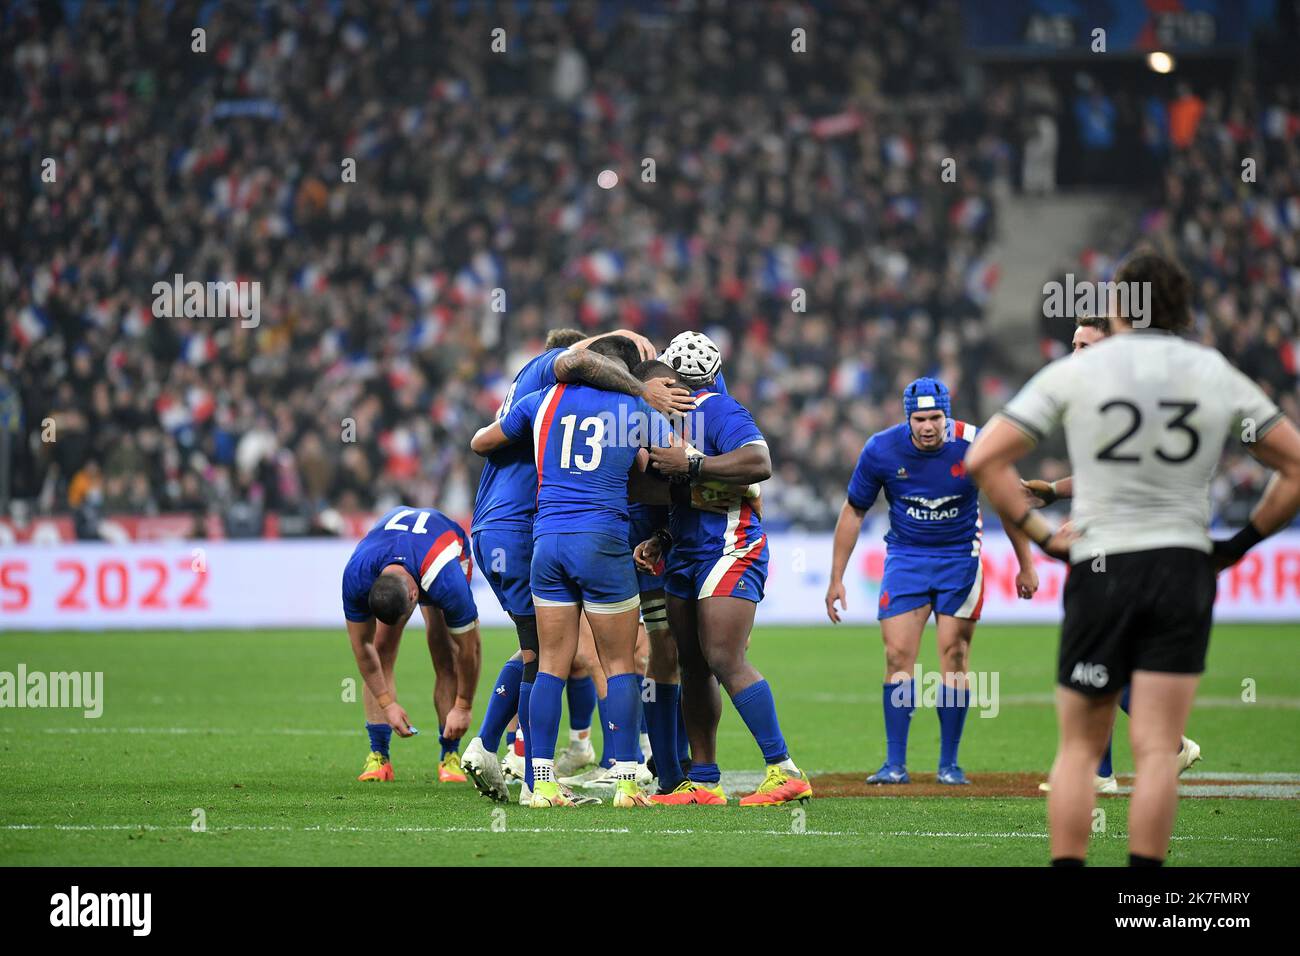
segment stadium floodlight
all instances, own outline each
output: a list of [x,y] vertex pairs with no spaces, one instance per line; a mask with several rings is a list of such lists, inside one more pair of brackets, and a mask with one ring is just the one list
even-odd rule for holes
[[1153,51],[1147,55],[1147,66],[1154,72],[1162,74],[1167,74],[1172,72],[1176,65],[1173,57],[1168,53],[1161,51]]

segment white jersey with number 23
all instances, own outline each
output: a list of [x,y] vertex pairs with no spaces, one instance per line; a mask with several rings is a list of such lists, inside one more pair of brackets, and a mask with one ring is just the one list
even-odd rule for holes
[[1073,475],[1072,521],[1079,536],[1070,548],[1072,564],[1106,554],[1179,547],[1209,552],[1210,484],[1226,440],[1256,441],[1281,420],[1282,413],[1260,388],[1216,351],[1160,330],[1147,329],[1114,335],[1087,349],[1055,361],[1036,374],[1003,410],[1002,415],[1036,441],[1063,426]]

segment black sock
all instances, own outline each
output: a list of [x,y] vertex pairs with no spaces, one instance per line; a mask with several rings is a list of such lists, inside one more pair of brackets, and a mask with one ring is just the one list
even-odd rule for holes
[[1159,867],[1163,866],[1164,860],[1158,858],[1148,857],[1136,854],[1130,853],[1129,858],[1129,867]]
[[1052,858],[1051,865],[1054,867],[1074,867],[1081,868],[1085,866],[1085,861],[1080,858],[1066,857]]

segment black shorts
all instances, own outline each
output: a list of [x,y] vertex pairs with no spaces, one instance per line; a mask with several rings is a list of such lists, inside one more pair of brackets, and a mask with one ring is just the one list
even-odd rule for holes
[[1191,674],[1203,673],[1211,627],[1217,580],[1209,554],[1186,548],[1168,548],[1112,555],[1071,565],[1064,590],[1064,618],[1058,662],[1058,684],[1094,697],[1120,692],[1130,681],[1133,670]]

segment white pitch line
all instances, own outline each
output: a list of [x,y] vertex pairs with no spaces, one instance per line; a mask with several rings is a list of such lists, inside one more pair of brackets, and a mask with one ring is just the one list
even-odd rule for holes
[[[587,827],[508,827],[500,831],[487,827],[448,826],[444,827],[373,827],[343,826],[231,825],[207,828],[206,833],[241,832],[366,833],[467,833],[592,834],[677,836],[682,835],[755,836],[884,837],[1048,840],[1048,834],[1025,832],[931,831],[871,831],[769,830],[647,829]],[[83,832],[112,831],[153,832],[191,831],[189,825],[161,826],[149,824],[9,824],[0,826],[3,831],[62,831]],[[1254,837],[1187,835],[1172,835],[1171,840],[1195,842],[1258,843],[1276,843],[1282,840],[1277,837]],[[1102,836],[1114,839],[1128,839],[1128,833],[1107,833]]]
[[56,735],[107,734],[152,735],[222,735],[241,736],[245,735],[298,736],[342,736],[362,738],[365,733],[359,729],[355,730],[278,727],[257,727],[244,729],[222,728],[158,727],[58,727],[25,729],[6,726],[0,732],[29,734],[33,732]]
[[[1261,696],[1256,701],[1248,703],[1234,696],[1208,696],[1195,699],[1193,709],[1242,709],[1251,708],[1300,710],[1300,697],[1286,696],[1275,697]],[[851,705],[870,704],[879,700],[878,696],[848,693],[814,692],[815,693],[791,695],[795,698],[818,704]],[[1054,706],[1056,697],[1050,691],[1019,694],[1000,694],[997,699],[999,707],[1014,706]]]
[[[635,830],[624,827],[509,827],[503,831],[495,831],[490,827],[449,826],[445,827],[372,827],[344,826],[231,825],[218,827],[208,827],[203,833],[228,832],[421,833],[485,833],[494,832],[584,834],[694,835],[698,834],[713,835],[830,836],[866,836],[853,831],[831,831],[809,830],[797,833],[792,830],[709,830],[680,828]],[[191,827],[183,825],[161,826],[150,824],[9,824],[0,826],[0,831],[52,831],[90,832],[105,831],[156,832],[190,831]]]

